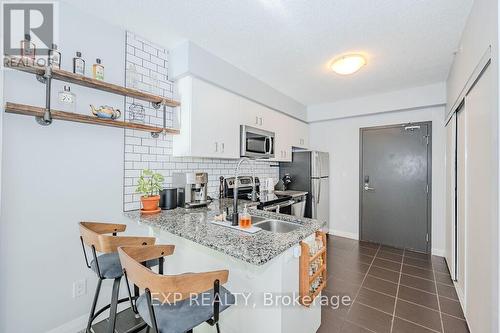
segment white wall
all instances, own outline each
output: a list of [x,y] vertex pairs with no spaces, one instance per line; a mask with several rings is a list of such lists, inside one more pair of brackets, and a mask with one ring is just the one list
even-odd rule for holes
[[[487,292],[494,296],[493,303],[491,310],[492,332],[498,332],[500,327],[500,319],[499,315],[500,309],[500,284],[500,241],[499,214],[498,210],[500,197],[497,192],[500,185],[499,169],[500,165],[499,161],[500,151],[498,132],[500,127],[499,108],[499,78],[500,74],[499,61],[499,10],[498,1],[492,0],[475,0],[461,38],[459,49],[451,68],[447,82],[447,113],[451,112],[453,107],[457,105],[470,87],[469,83],[473,80],[482,57],[491,46],[491,64],[488,70],[492,71],[493,98],[489,102],[491,109],[495,135],[491,138],[494,149],[493,158],[496,162],[492,172],[489,176],[492,183],[497,184],[492,200],[496,203],[491,205],[492,210],[491,233],[494,237],[492,243],[496,247],[491,249],[491,264],[495,275],[490,277],[491,285],[485,284],[474,287],[481,288],[487,288]],[[484,320],[477,318],[467,318],[474,326],[484,324]],[[488,260],[488,258],[480,257],[471,260]],[[451,238],[451,230],[447,230],[447,235]],[[464,304],[467,309],[467,296]],[[470,288],[466,285],[466,290]]]
[[[0,285],[0,332],[44,332],[84,315],[89,311],[96,280],[96,276],[85,267],[79,237],[77,222],[81,220],[111,221],[122,222],[123,163],[123,130],[113,128],[58,121],[47,127],[38,126],[33,118],[19,115],[5,114],[3,121],[2,197],[0,223],[1,264]],[[88,17],[64,4],[60,5],[60,47],[62,54],[63,69],[71,69],[71,60],[77,50],[81,51],[87,62],[87,73],[97,57],[101,58],[105,67],[105,80],[123,85],[124,79],[125,32],[93,18],[90,25]],[[44,88],[32,75],[10,70],[5,73],[5,101],[24,103],[42,106],[44,102]],[[88,104],[107,104],[121,108],[125,105],[123,97],[76,86],[70,85],[77,96],[77,107],[79,112],[88,113]],[[87,296],[72,299],[72,282],[82,278],[87,278]],[[54,82],[53,99],[62,86],[62,82]],[[100,303],[110,299],[104,292]],[[111,284],[105,282],[106,292]]]
[[371,95],[329,103],[308,106],[308,122],[320,121],[372,114],[419,109],[443,104],[446,102],[445,95],[446,87],[444,82],[423,86],[393,91]]
[[[443,114],[444,106],[399,112],[393,112],[312,123],[310,129],[310,139],[312,149],[330,152],[330,173],[331,177],[330,186],[330,232],[344,237],[358,238],[359,232],[359,128],[366,127],[422,121],[432,121],[432,253],[442,255],[445,243],[444,234],[444,223],[445,203],[444,199],[445,181],[444,175],[445,137]],[[367,104],[365,110],[371,108]]]
[[[0,102],[4,101],[3,100],[4,90],[4,71],[2,67],[0,70]],[[1,189],[2,179],[2,171],[1,173],[2,167],[2,134],[0,131],[0,189]],[[3,47],[3,24],[1,24],[0,27],[0,47]],[[0,109],[0,129],[2,128],[3,124],[3,115],[4,113],[2,109]],[[1,190],[0,191],[0,204],[1,202]],[[1,203],[0,205],[0,215],[1,213]],[[1,246],[0,244],[0,249],[1,251]],[[2,53],[3,55],[3,50]]]
[[[498,2],[494,0],[475,0],[471,12],[463,32],[447,81],[447,97],[448,109],[454,105],[456,101],[481,58],[489,46],[492,46],[494,54],[498,54]],[[493,65],[498,68],[496,57],[495,57]]]
[[284,113],[298,119],[306,120],[306,106],[302,104],[290,97],[282,93],[243,71],[203,49],[197,45],[189,41],[185,41],[171,50],[171,69],[170,73],[173,80],[189,74],[212,83],[235,93],[262,104],[270,108]]

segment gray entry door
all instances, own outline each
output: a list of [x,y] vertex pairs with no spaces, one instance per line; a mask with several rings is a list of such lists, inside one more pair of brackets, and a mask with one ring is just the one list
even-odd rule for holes
[[430,246],[431,146],[431,122],[360,129],[361,131],[360,204],[360,239],[370,241],[400,248],[405,248],[423,252],[430,252]]

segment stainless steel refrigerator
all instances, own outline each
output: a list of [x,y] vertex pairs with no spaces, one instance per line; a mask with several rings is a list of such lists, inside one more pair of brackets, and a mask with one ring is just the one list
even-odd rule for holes
[[286,174],[289,174],[291,178],[291,183],[287,185],[287,190],[308,191],[305,216],[316,219],[326,221],[326,227],[322,229],[328,232],[329,216],[329,154],[325,152],[313,151],[298,151],[292,153],[292,162],[280,162],[280,179]]

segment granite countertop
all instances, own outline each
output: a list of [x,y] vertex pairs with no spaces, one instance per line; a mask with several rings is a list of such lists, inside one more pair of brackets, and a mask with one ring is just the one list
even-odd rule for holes
[[[251,215],[275,219],[300,224],[302,227],[287,233],[276,233],[262,230],[254,234],[249,234],[241,231],[209,223],[227,206],[232,206],[232,199],[223,199],[215,200],[207,207],[191,209],[179,208],[163,211],[159,214],[147,216],[141,215],[139,211],[126,212],[125,215],[135,221],[148,226],[157,227],[162,230],[184,238],[244,261],[256,265],[263,265],[321,228],[325,224],[313,219],[303,218],[254,209],[250,210]],[[242,206],[246,201],[240,200]]]

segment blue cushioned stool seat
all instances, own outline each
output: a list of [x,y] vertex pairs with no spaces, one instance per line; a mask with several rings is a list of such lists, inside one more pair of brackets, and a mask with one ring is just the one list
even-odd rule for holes
[[[213,289],[200,294],[195,297],[176,302],[175,304],[166,302],[163,304],[157,300],[153,300],[153,306],[159,333],[183,333],[197,326],[213,317],[213,306],[214,294]],[[144,292],[137,300],[137,308],[139,313],[145,322],[150,326],[152,325],[147,302],[146,294]],[[220,303],[219,312],[223,311],[235,303],[235,297],[225,288],[220,285]]]
[[[99,266],[99,269],[103,278],[110,279],[120,278],[123,274],[122,268],[119,257],[118,252],[112,253],[107,253],[99,255],[97,258]],[[155,259],[146,262],[146,267],[151,267],[159,265],[159,259]],[[94,260],[90,263],[91,268],[94,272],[98,273],[96,265]]]

